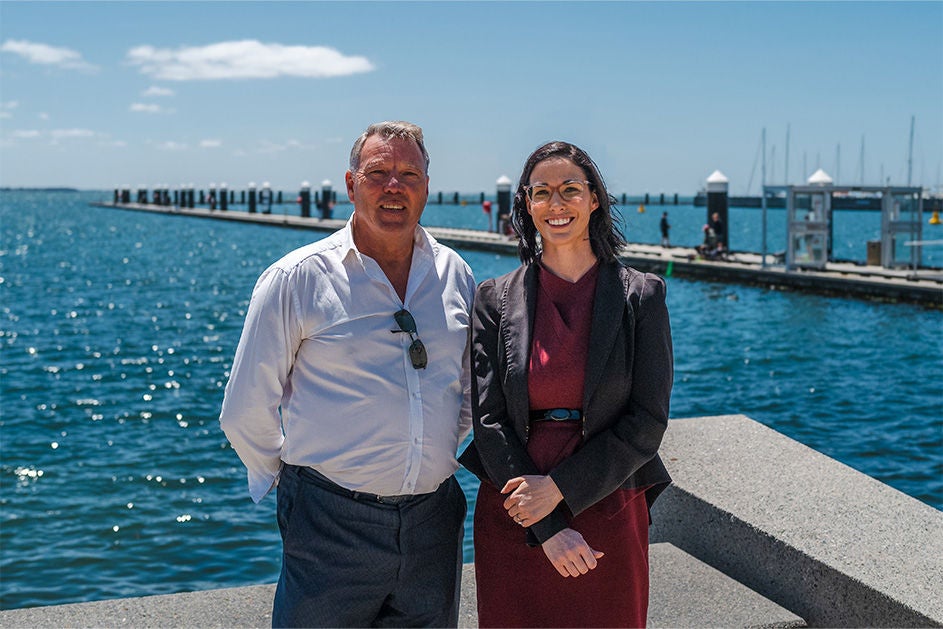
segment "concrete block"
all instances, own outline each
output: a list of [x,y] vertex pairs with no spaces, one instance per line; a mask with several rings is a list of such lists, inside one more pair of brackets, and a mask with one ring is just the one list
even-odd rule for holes
[[741,415],[671,420],[660,452],[675,482],[653,507],[652,541],[669,542],[798,615],[811,626],[847,627],[906,626],[943,626],[943,513]]

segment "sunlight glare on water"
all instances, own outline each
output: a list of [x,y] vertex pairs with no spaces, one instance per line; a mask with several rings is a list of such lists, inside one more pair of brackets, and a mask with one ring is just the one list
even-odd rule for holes
[[[264,267],[291,250],[322,236],[316,233],[88,207],[105,194],[0,192],[0,363],[2,458],[0,462],[0,593],[4,609],[274,582],[279,571],[280,549],[272,495],[255,506],[248,496],[244,469],[220,430],[216,418],[253,285]],[[677,364],[672,418],[742,413],[940,509],[943,505],[941,470],[943,399],[943,349],[939,312],[908,305],[881,304],[671,278],[667,284]],[[423,222],[486,227],[487,219],[477,207],[430,206]],[[514,269],[517,259],[485,252],[461,251],[480,281]],[[698,232],[704,209],[670,209],[679,235]],[[736,236],[747,243],[756,238],[755,214],[737,214]],[[628,228],[657,240],[647,220],[634,217]],[[459,478],[470,500],[474,499],[474,481],[463,471]],[[466,560],[470,560],[471,512],[466,529]]]

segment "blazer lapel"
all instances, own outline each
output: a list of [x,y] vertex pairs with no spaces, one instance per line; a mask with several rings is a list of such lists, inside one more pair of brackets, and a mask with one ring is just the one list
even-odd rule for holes
[[531,343],[536,307],[537,281],[537,268],[534,263],[523,267],[509,279],[502,300],[502,338],[507,361],[504,384],[510,415],[520,435],[526,434],[529,417],[528,374]]
[[583,406],[585,410],[607,366],[609,356],[622,326],[621,321],[626,303],[626,289],[620,273],[621,265],[617,263],[605,263],[600,266],[595,295],[584,387]]

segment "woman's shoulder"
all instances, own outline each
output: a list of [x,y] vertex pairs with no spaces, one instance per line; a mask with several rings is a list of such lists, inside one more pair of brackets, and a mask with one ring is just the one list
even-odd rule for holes
[[618,273],[626,288],[627,297],[634,295],[643,297],[660,296],[663,298],[666,292],[666,282],[662,277],[654,273],[640,271],[619,261],[609,263],[613,265],[613,270]]
[[479,283],[478,290],[494,290],[505,287],[516,282],[522,281],[530,265],[522,265],[512,271],[496,277],[487,279]]

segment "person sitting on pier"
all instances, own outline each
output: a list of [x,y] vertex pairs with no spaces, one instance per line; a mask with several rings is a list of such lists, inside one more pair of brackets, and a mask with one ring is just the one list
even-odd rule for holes
[[709,224],[705,224],[702,228],[704,235],[703,243],[695,247],[696,254],[690,255],[688,259],[725,260],[727,252],[722,241],[718,236],[713,227]]
[[623,266],[616,256],[625,242],[610,208],[615,202],[591,158],[572,143],[552,142],[537,149],[526,162],[514,200],[511,219],[523,265],[511,273],[479,285],[472,321],[472,399],[474,439],[459,460],[481,480],[474,516],[475,569],[480,627],[645,627],[648,598],[648,544],[649,506],[671,479],[656,453],[667,425],[673,374],[672,348],[664,279]]

